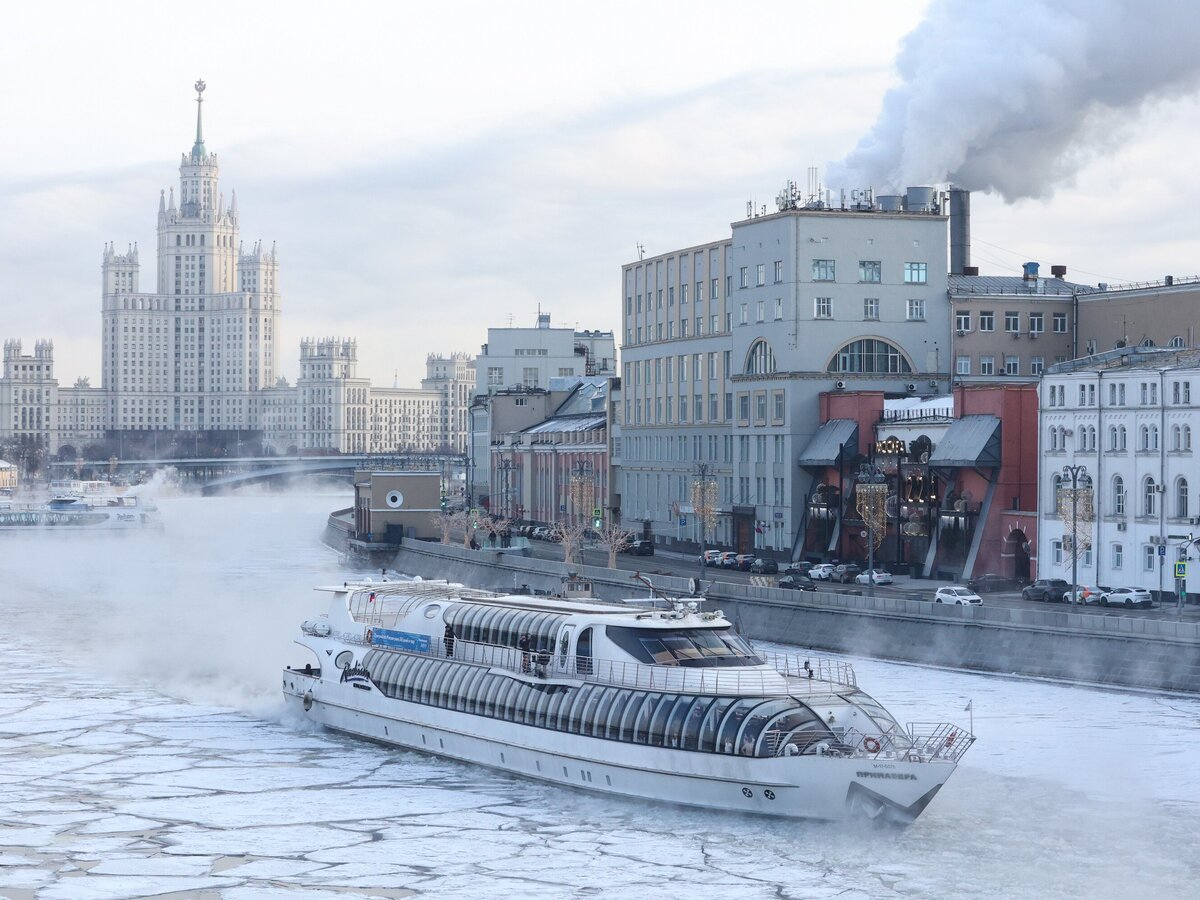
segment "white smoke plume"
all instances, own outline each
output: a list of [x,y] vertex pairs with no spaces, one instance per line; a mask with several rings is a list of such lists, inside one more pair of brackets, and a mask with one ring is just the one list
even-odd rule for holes
[[842,162],[830,165],[828,183],[843,186],[871,185],[896,191],[910,185],[950,182],[970,189],[996,191],[1008,200],[1049,195],[1057,183],[1067,179],[1147,102],[1184,96],[1200,87],[1200,9],[1187,0],[934,0],[924,21],[904,39],[896,64],[902,83],[886,93],[877,123]]

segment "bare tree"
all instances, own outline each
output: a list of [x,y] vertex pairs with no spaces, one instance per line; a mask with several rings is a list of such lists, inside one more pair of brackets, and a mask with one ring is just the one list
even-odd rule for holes
[[454,512],[442,511],[434,515],[433,523],[441,531],[441,543],[447,545],[451,543],[452,534],[461,530],[469,531],[469,524],[467,520],[467,514],[460,510]]
[[553,523],[550,529],[550,539],[562,544],[564,552],[564,562],[568,564],[581,564],[580,554],[587,526],[581,522],[559,522]]
[[622,528],[619,524],[610,523],[601,528],[599,543],[608,549],[608,568],[617,568],[617,555],[631,545],[634,533]]
[[510,527],[510,521],[501,516],[484,515],[479,519],[478,526],[478,531],[482,534],[487,535],[491,544],[498,545],[501,543],[499,539]]

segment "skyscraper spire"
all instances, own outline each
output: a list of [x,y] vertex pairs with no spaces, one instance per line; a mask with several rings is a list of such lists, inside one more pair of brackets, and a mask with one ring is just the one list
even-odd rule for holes
[[205,154],[202,129],[202,107],[203,99],[202,95],[206,87],[205,83],[202,79],[196,81],[194,87],[197,92],[197,113],[196,136],[195,143],[192,150],[192,158],[196,160],[202,159]]

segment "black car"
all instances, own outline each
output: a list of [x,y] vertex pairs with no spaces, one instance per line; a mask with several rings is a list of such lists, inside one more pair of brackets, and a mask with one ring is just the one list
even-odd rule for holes
[[837,565],[830,576],[830,581],[837,581],[843,584],[853,582],[857,576],[864,570],[858,565],[853,563]]
[[1019,589],[1021,585],[1018,579],[993,573],[987,573],[966,581],[967,587],[979,594],[1003,591],[1011,591]]
[[654,545],[652,541],[640,539],[629,542],[622,552],[632,555],[647,556],[654,555]]
[[750,572],[760,574],[774,574],[778,573],[779,569],[777,562],[773,559],[761,558],[756,558],[750,565]]
[[785,575],[779,579],[776,587],[787,590],[810,591],[815,591],[816,587],[813,581],[805,575],[797,573],[792,575]]
[[1070,586],[1064,579],[1039,579],[1025,587],[1022,591],[1022,599],[1029,601],[1054,602],[1062,602]]
[[807,576],[814,565],[811,561],[802,560],[791,563],[783,570],[783,574],[788,575],[794,575],[798,574]]

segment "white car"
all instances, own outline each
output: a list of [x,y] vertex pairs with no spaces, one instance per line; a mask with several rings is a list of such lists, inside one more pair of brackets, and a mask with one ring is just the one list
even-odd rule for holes
[[945,586],[937,589],[934,598],[935,603],[962,605],[982,605],[982,598],[968,588],[961,586]]
[[1120,605],[1127,607],[1139,606],[1149,608],[1153,605],[1153,598],[1149,590],[1135,587],[1117,587],[1104,592],[1101,596],[1099,601],[1101,606]]
[[809,572],[809,577],[813,580],[830,580],[833,571],[835,567],[833,564],[823,564],[814,565]]
[[893,576],[885,570],[866,570],[855,577],[855,581],[859,584],[868,584],[872,582],[875,584],[893,584]]
[[1073,602],[1077,604],[1086,604],[1090,605],[1099,603],[1103,592],[1098,587],[1083,585],[1077,585],[1074,590],[1068,590],[1064,598],[1067,603]]

